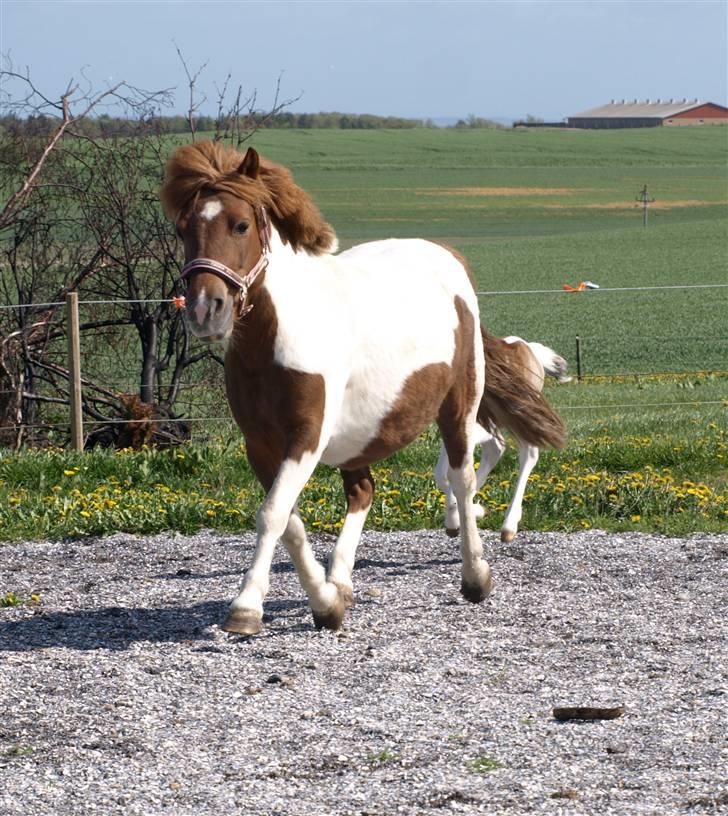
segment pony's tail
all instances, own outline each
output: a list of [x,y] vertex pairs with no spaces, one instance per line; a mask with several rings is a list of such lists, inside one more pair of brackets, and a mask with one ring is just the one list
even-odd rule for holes
[[566,440],[566,430],[562,420],[539,391],[533,387],[523,372],[509,364],[507,357],[502,352],[503,344],[488,341],[493,337],[481,326],[486,361],[485,388],[478,412],[478,422],[486,429],[491,431],[497,428],[510,430],[516,437],[539,448],[551,447],[562,448]]
[[528,342],[528,346],[536,358],[541,364],[546,374],[558,380],[559,383],[567,383],[572,381],[572,377],[567,376],[567,361],[552,349],[540,343],[534,342]]

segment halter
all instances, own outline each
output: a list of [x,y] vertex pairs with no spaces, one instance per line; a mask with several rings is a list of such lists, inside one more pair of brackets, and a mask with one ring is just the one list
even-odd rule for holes
[[252,310],[253,304],[246,304],[250,288],[261,272],[267,268],[271,247],[271,225],[264,207],[256,209],[256,218],[261,248],[261,255],[253,267],[243,276],[224,264],[213,259],[201,257],[193,260],[184,265],[181,272],[180,280],[186,280],[194,274],[202,271],[213,274],[220,278],[239,291],[238,318],[242,318]]

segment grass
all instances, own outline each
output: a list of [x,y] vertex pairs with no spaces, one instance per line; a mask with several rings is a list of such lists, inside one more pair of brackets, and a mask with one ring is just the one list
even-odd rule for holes
[[[669,534],[728,530],[728,429],[725,422],[726,406],[682,405],[666,415],[663,408],[637,410],[578,408],[608,398],[601,393],[608,385],[598,383],[552,387],[548,394],[553,403],[562,402],[570,433],[569,443],[563,451],[544,451],[527,489],[521,529],[556,530],[600,529],[657,531]],[[120,531],[147,534],[173,529],[189,533],[205,527],[230,532],[255,529],[255,515],[263,496],[248,465],[243,443],[232,431],[225,441],[170,450],[69,452],[58,449],[6,453],[0,460],[0,540],[100,535]],[[432,427],[413,445],[373,469],[377,490],[367,526],[379,530],[419,529],[442,526],[444,499],[431,478],[439,441]],[[308,530],[337,534],[346,508],[337,471],[320,465],[302,495],[298,506]],[[499,530],[514,484],[518,461],[511,449],[481,491],[478,499],[486,509],[483,528]],[[709,397],[724,387],[725,379],[703,384]],[[672,384],[676,394],[681,383]]]
[[467,762],[467,767],[473,772],[479,774],[486,774],[495,771],[504,767],[504,765],[499,761],[487,756],[481,756]]
[[[606,288],[728,283],[728,127],[609,131],[525,130],[461,131],[276,131],[256,133],[254,144],[267,156],[291,167],[298,182],[311,193],[338,233],[343,248],[371,238],[418,236],[448,241],[466,256],[481,291],[557,290],[549,294],[481,296],[484,323],[496,334],[515,334],[554,346],[575,367],[575,336],[581,337],[584,382],[550,389],[547,395],[567,421],[570,438],[565,451],[544,453],[527,491],[522,528],[571,530],[589,527],[659,531],[672,534],[728,529],[726,447],[728,428],[728,288],[566,294],[561,284],[592,280]],[[0,462],[0,538],[6,540],[100,534],[115,531],[148,533],[171,529],[189,532],[205,527],[233,531],[252,529],[262,494],[252,478],[239,437],[227,425],[207,444],[192,444],[175,451],[69,453],[57,450],[4,453]],[[374,470],[378,489],[368,526],[382,530],[425,528],[442,524],[442,498],[430,478],[438,447],[430,430],[417,443]],[[311,531],[337,532],[344,510],[338,474],[322,466],[304,491],[299,508]],[[517,464],[511,451],[481,493],[487,529],[499,529],[513,483]],[[645,183],[656,201],[646,230],[634,198]]]

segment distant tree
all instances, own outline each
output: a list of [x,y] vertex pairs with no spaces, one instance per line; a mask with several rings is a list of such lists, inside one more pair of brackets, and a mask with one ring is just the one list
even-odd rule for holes
[[479,117],[471,113],[465,120],[459,119],[454,126],[456,129],[475,128],[498,128],[502,127],[499,123],[485,118]]

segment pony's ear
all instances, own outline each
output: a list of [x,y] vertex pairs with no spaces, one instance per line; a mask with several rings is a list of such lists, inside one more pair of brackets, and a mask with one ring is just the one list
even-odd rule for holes
[[241,163],[238,168],[238,173],[252,179],[256,179],[258,175],[259,163],[259,156],[255,148],[249,147],[242,162]]

